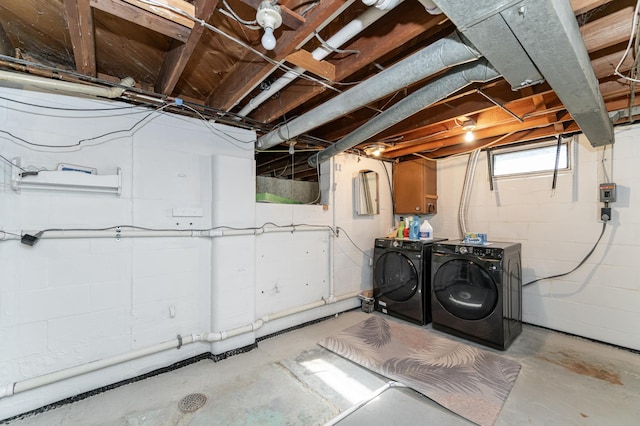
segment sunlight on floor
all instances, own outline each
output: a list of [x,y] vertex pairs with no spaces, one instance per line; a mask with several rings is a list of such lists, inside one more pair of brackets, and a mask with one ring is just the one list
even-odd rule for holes
[[353,404],[357,403],[371,395],[373,390],[363,385],[343,371],[337,368],[333,365],[322,359],[317,358],[309,361],[302,362],[301,365],[311,372]]

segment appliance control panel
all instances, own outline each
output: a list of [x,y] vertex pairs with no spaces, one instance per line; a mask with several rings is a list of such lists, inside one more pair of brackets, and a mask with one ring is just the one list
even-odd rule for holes
[[485,258],[501,259],[503,254],[503,250],[496,248],[478,246],[468,245],[464,245],[460,246],[456,246],[455,251],[460,254],[466,255],[466,254],[475,256]]

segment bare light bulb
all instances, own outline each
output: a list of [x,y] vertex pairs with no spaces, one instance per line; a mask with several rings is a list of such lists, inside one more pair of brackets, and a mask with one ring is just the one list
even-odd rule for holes
[[262,35],[261,42],[263,47],[267,50],[272,50],[275,48],[276,44],[276,40],[274,35],[273,34],[273,28],[269,27],[265,27],[263,37]]
[[466,142],[472,142],[474,139],[474,135],[472,131],[470,130],[469,130],[465,133],[465,137],[464,138]]

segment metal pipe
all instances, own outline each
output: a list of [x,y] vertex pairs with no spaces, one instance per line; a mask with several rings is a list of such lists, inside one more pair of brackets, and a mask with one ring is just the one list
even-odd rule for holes
[[316,108],[287,123],[284,135],[277,129],[272,131],[259,138],[256,144],[258,149],[266,149],[288,140],[366,105],[389,94],[397,91],[452,66],[478,59],[481,55],[476,49],[464,41],[459,33],[454,33],[435,42],[376,75],[359,84],[352,89],[340,94]]
[[477,94],[478,93],[484,97],[495,105],[502,109],[516,119],[521,123],[523,123],[525,119],[523,119],[507,108],[507,107],[500,103],[490,96],[486,94],[481,90],[480,89],[476,89]]
[[499,73],[485,60],[481,60],[474,63],[459,65],[437,79],[408,96],[376,117],[352,132],[344,138],[309,158],[308,163],[313,167],[337,154],[353,147],[371,137],[394,125],[430,105],[445,98],[468,85],[475,82],[485,82],[499,77]]
[[5,71],[0,71],[0,81],[5,81],[11,83],[21,84],[25,86],[32,86],[49,90],[67,92],[77,94],[81,94],[112,99],[120,97],[124,93],[126,89],[135,86],[135,81],[131,77],[127,77],[120,82],[120,86],[104,87],[93,86],[57,80],[25,74]]

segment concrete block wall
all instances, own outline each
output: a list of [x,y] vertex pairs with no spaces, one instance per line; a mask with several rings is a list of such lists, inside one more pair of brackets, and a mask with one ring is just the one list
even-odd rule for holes
[[[60,162],[95,167],[101,175],[122,169],[122,195],[40,190],[16,192],[11,187],[11,166],[0,162],[0,238],[3,232],[32,232],[53,228],[103,228],[121,224],[161,229],[204,229],[221,226],[249,228],[272,222],[282,225],[305,224],[340,226],[344,232],[336,240],[329,231],[208,238],[121,238],[43,239],[31,248],[15,240],[0,240],[0,270],[4,271],[0,293],[0,340],[11,343],[0,345],[0,387],[174,339],[179,335],[223,331],[248,324],[264,315],[320,301],[330,295],[329,282],[333,280],[336,296],[371,288],[371,268],[367,263],[375,237],[385,234],[390,224],[390,196],[381,162],[347,155],[322,164],[322,205],[255,205],[254,133],[215,124],[215,132],[198,120],[157,112],[146,118],[142,126],[134,124],[150,113],[144,108],[95,113],[89,109],[127,106],[117,103],[1,88],[1,96],[34,104],[88,109],[87,111],[45,113],[34,107],[17,107],[7,100],[0,101],[0,129],[31,142],[54,147],[27,146],[6,133],[0,133],[0,153],[9,159],[20,157],[24,166],[52,169]],[[205,352],[219,353],[254,343],[256,337],[361,305],[358,299],[354,298],[266,323],[260,330],[211,344],[195,343],[0,399],[0,420],[97,388],[134,377]],[[380,173],[381,215],[360,218],[353,213],[353,174],[364,168]],[[131,127],[135,130],[122,132],[77,145],[79,140]],[[360,248],[355,248],[346,237],[347,233]]]
[[[89,109],[128,106],[117,103],[11,89],[0,89],[3,97],[39,105],[88,109],[84,111],[49,111],[1,100],[0,129],[23,139],[49,147],[30,146],[4,133],[0,134],[0,154],[9,159],[20,156],[23,166],[55,169],[58,162],[95,167],[100,175],[122,170],[122,195],[44,190],[15,192],[11,187],[11,167],[4,160],[0,166],[0,230],[10,232],[32,232],[53,228],[103,228],[121,224],[164,229],[200,229],[212,227],[217,199],[226,202],[235,189],[253,191],[255,181],[253,171],[253,132],[215,125],[216,135],[200,121],[156,111],[132,130],[75,145],[78,141],[122,129],[129,129],[151,111],[143,108],[95,112]],[[0,361],[0,387],[20,381],[175,339],[177,335],[211,332],[212,270],[225,271],[226,264],[216,264],[211,238],[129,238],[41,239],[33,248],[14,240],[0,241],[0,267],[4,274],[0,291]],[[145,373],[211,350],[208,344],[200,343],[142,358],[51,385],[0,399],[0,420],[87,391]],[[213,156],[244,162],[246,177],[214,191]],[[242,197],[245,206],[232,206],[244,226],[253,226],[254,214],[243,207],[254,206],[252,192]],[[243,259],[243,268],[252,272],[253,255]],[[174,208],[197,212],[191,216],[175,216]],[[252,274],[247,284],[253,294]]]
[[[640,346],[640,336],[636,326],[640,320],[640,282],[637,278],[640,252],[640,206],[638,195],[632,188],[640,183],[640,174],[636,165],[640,159],[637,141],[640,136],[639,125],[616,128],[616,140],[612,156],[611,146],[595,148],[581,134],[574,146],[574,166],[571,173],[561,173],[558,177],[556,190],[552,191],[552,176],[520,178],[505,178],[496,180],[493,193],[489,188],[486,155],[481,155],[478,162],[468,211],[467,224],[468,232],[486,232],[490,240],[522,242],[523,282],[572,270],[592,248],[601,233],[600,208],[604,205],[598,201],[598,183],[611,181],[618,184],[618,200],[611,204],[614,219],[608,223],[599,245],[582,267],[567,276],[539,282],[523,289],[523,317],[526,322],[638,350]],[[458,211],[468,155],[438,161],[439,212],[431,221],[435,235],[459,240]]]

